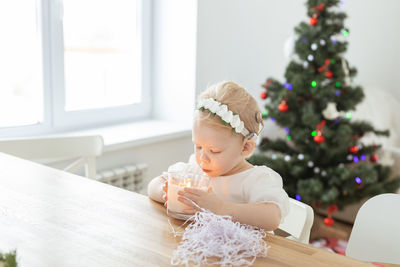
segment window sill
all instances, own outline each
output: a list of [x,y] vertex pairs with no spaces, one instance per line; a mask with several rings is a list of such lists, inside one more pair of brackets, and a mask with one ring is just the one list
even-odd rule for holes
[[104,152],[114,151],[161,141],[166,141],[168,140],[191,136],[191,123],[174,122],[162,120],[147,120],[137,122],[117,125],[81,131],[68,132],[67,135],[75,136],[82,135],[101,135],[104,140]]

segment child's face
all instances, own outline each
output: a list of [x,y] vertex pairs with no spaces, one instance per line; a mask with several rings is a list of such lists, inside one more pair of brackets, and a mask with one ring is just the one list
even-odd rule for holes
[[232,134],[230,129],[210,125],[210,124],[195,119],[192,131],[192,137],[194,145],[196,160],[199,166],[211,177],[221,176],[233,174],[245,164],[245,158],[242,154],[243,144],[243,137],[239,134]]

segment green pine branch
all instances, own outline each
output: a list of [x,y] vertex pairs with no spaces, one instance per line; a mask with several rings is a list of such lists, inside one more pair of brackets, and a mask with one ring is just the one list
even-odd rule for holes
[[17,267],[16,255],[16,251],[11,251],[13,252],[6,253],[4,254],[0,252],[0,263],[4,263],[4,267]]

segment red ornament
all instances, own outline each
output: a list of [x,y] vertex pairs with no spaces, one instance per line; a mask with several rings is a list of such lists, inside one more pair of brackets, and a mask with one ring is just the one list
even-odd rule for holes
[[321,134],[314,136],[314,141],[319,144],[323,143],[325,140],[324,136]]
[[332,215],[335,211],[339,210],[338,209],[337,205],[333,204],[329,206],[328,205],[327,212],[327,216],[328,217],[324,218],[324,224],[328,226],[332,226],[334,224],[334,220],[332,219]]
[[338,209],[337,205],[334,204],[329,206],[328,207],[327,209],[328,215],[332,215],[332,213],[338,210]]
[[330,79],[333,77],[333,73],[331,71],[327,71],[326,73],[325,71],[325,76]]
[[319,144],[323,143],[325,140],[324,136],[322,135],[324,128],[323,130],[325,123],[326,125],[326,121],[324,120],[322,120],[321,123],[317,124],[316,126],[316,130],[317,134],[314,137],[314,141]]
[[322,72],[326,68],[328,67],[330,63],[330,59],[326,59],[324,65],[318,68],[318,72]]
[[325,5],[326,4],[322,3],[318,6],[315,6],[311,8],[315,10],[316,10],[320,12],[324,10]]
[[353,146],[349,148],[349,152],[353,154],[356,154],[358,151],[359,150],[357,146]]
[[268,79],[267,82],[267,84],[272,84],[273,83],[272,79]]
[[378,158],[379,157],[375,154],[370,157],[371,162],[377,162]]
[[318,128],[316,129],[322,133],[324,126],[326,123],[325,119],[324,121],[323,119],[320,124],[317,124],[316,128]]
[[261,98],[262,99],[266,99],[267,97],[268,96],[266,92],[261,92],[260,96]]
[[309,21],[309,23],[311,26],[315,26],[318,22],[318,18],[316,17],[311,17]]
[[325,218],[324,219],[324,223],[325,225],[330,227],[331,226],[334,224],[334,220],[331,218],[327,218],[329,217]]
[[287,112],[289,108],[289,106],[287,105],[285,100],[284,100],[279,104],[278,108],[280,112]]

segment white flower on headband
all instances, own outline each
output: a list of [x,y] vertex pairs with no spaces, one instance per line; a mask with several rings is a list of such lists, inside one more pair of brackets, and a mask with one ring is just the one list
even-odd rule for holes
[[230,123],[230,125],[233,127],[231,128],[235,128],[239,126],[241,121],[239,115],[234,115]]
[[225,113],[221,118],[221,119],[227,123],[230,123],[231,122],[233,118],[233,114],[232,111],[229,111]]
[[216,112],[219,117],[220,115],[221,119],[225,114],[226,113],[228,112],[228,108],[227,105],[223,104],[222,104],[217,112]]
[[203,104],[204,108],[209,109],[213,103],[212,99],[206,99]]
[[215,113],[219,110],[220,104],[219,102],[214,101],[208,109],[213,113]]
[[197,108],[199,109],[203,109],[203,108],[208,110],[214,114],[218,115],[226,124],[231,126],[235,131],[236,133],[240,133],[245,136],[249,135],[249,131],[244,127],[244,122],[242,121],[241,120],[239,115],[234,115],[232,111],[229,110],[227,105],[221,103],[212,98],[207,98],[209,99],[204,99],[199,101]]
[[238,125],[235,129],[236,132],[241,133],[245,130],[248,132],[248,130],[244,128],[244,124],[243,121],[240,121],[239,127]]

